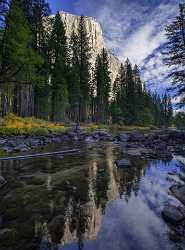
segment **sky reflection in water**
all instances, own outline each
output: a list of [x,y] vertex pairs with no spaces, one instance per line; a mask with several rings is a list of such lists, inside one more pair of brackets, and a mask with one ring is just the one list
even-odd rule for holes
[[[87,145],[82,148],[81,154],[72,156],[67,156],[63,159],[52,157],[50,158],[11,162],[0,165],[0,173],[9,180],[15,178],[20,179],[19,185],[14,187],[9,196],[8,200],[3,201],[4,213],[9,216],[16,212],[16,218],[17,222],[13,220],[13,226],[19,229],[20,221],[23,229],[20,234],[18,239],[29,239],[27,233],[24,229],[25,225],[30,227],[29,234],[30,240],[33,240],[34,235],[30,235],[30,231],[36,234],[42,236],[42,242],[40,245],[40,250],[48,250],[57,245],[60,250],[77,250],[81,249],[88,250],[170,250],[174,249],[174,245],[169,241],[168,234],[168,228],[161,218],[161,211],[164,205],[168,202],[178,204],[178,202],[168,194],[169,187],[173,184],[181,181],[176,175],[180,173],[184,175],[183,169],[175,159],[170,162],[155,161],[147,163],[146,161],[131,159],[133,167],[122,170],[118,170],[115,165],[115,160],[120,159],[124,157],[119,146],[111,144]],[[21,211],[7,210],[5,209],[13,207],[16,203],[21,204],[24,195],[24,202],[22,207],[24,217]],[[38,180],[43,182],[45,185],[39,185]],[[176,174],[169,176],[169,172]],[[25,184],[22,187],[21,181]],[[50,245],[47,241],[53,242]],[[18,245],[14,249],[19,249]]]

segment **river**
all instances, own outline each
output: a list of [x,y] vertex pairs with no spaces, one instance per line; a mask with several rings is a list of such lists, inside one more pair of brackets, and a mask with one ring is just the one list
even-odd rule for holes
[[66,145],[49,146],[44,150],[49,151],[63,150],[76,147],[80,149],[79,153],[71,155],[29,159],[25,160],[13,160],[0,162],[0,174],[7,180],[7,184],[0,190],[0,250],[30,250],[34,249],[45,250],[57,249],[62,250],[76,250],[80,249],[89,250],[170,250],[178,249],[178,246],[169,239],[170,229],[161,217],[161,212],[165,204],[179,204],[177,200],[168,194],[169,186],[181,182],[177,174],[185,175],[184,168],[175,158],[171,162],[139,160],[131,157],[132,168],[118,169],[115,165],[115,161],[124,157],[120,145],[112,143],[96,143],[98,144]]

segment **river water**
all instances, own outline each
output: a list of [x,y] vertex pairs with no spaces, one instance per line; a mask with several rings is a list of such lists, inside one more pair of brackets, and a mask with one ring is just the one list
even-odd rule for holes
[[118,170],[115,164],[115,160],[124,158],[119,144],[109,143],[97,143],[99,144],[49,146],[46,151],[61,150],[75,147],[80,148],[80,152],[72,155],[38,158],[19,161],[13,161],[0,162],[0,174],[9,182],[0,191],[0,250],[30,250],[34,249],[45,250],[57,249],[62,250],[77,250],[81,249],[88,250],[173,250],[179,248],[169,238],[170,229],[161,217],[161,212],[165,204],[178,204],[177,200],[169,195],[169,186],[181,182],[178,175],[185,175],[183,167],[175,158],[171,162],[138,160],[134,158],[130,159],[133,167]]

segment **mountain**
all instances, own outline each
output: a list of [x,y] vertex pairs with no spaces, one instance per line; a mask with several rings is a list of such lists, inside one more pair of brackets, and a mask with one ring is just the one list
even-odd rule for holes
[[[108,53],[109,59],[109,63],[111,75],[112,82],[114,81],[121,65],[121,63],[116,56],[113,55],[110,50],[107,49],[106,46],[103,36],[103,34],[101,26],[94,18],[90,17],[86,17],[86,21],[85,23],[87,31],[89,35],[90,45],[92,49],[92,63],[94,66],[97,55],[101,52],[103,48],[106,48]],[[60,14],[61,18],[63,21],[66,27],[66,34],[68,38],[70,38],[73,31],[77,32],[80,19],[80,16],[75,15],[61,11]]]

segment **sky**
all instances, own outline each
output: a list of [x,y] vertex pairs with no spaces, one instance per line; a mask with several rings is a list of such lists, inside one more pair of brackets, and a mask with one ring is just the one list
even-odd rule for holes
[[54,13],[59,10],[66,11],[75,14],[95,17],[102,27],[105,40],[108,48],[112,50],[123,63],[128,57],[132,64],[137,64],[140,68],[143,80],[145,81],[148,88],[159,93],[163,93],[170,85],[170,79],[167,77],[169,70],[167,66],[163,64],[163,58],[162,53],[166,40],[165,31],[165,27],[178,13],[178,8],[179,0],[48,0]]

